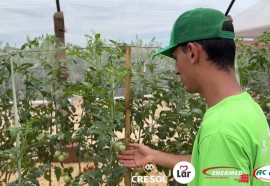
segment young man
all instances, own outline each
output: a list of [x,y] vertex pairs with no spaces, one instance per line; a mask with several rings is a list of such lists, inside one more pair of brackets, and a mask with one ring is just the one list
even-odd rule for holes
[[[250,95],[241,88],[237,81],[235,76],[234,63],[235,54],[234,31],[232,23],[219,11],[213,9],[203,8],[198,8],[184,13],[176,20],[171,33],[170,45],[159,51],[155,54],[162,54],[174,58],[176,62],[175,73],[179,75],[187,91],[191,93],[198,93],[204,98],[208,108],[206,112],[201,126],[196,137],[192,153],[191,162],[195,168],[196,174],[194,179],[188,186],[225,186],[243,185],[260,186],[269,184],[253,177],[253,171],[257,168],[263,166],[270,165],[270,134],[268,125],[263,112],[258,104],[252,99]],[[120,162],[125,166],[131,168],[141,166],[147,160],[152,160],[158,165],[172,169],[177,162],[184,161],[190,161],[190,156],[170,154],[154,150],[142,144],[131,144],[132,150],[126,150],[119,156]],[[210,179],[207,171],[214,167],[222,167],[226,170],[239,171],[248,176],[249,180],[247,183],[231,178],[225,179]]]

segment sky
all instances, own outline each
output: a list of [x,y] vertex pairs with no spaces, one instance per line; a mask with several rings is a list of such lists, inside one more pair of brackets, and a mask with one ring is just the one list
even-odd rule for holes
[[[139,0],[59,0],[61,10],[64,14],[66,31],[66,42],[82,46],[86,44],[85,34],[100,33],[102,38],[115,40],[128,43],[135,40],[136,35],[146,43],[155,37],[157,42],[164,46],[169,43],[170,32],[174,22],[180,14],[187,10],[200,7],[206,7],[218,9],[225,13],[231,1],[231,0]],[[38,36],[49,34],[54,34],[54,30],[53,15],[56,11],[56,0],[0,0],[0,44],[8,43],[12,46],[19,47],[26,42],[27,35],[32,39]],[[236,22],[238,17],[257,3],[264,0],[236,0],[230,12]],[[247,19],[247,23],[241,21],[242,25],[246,25],[249,20]]]

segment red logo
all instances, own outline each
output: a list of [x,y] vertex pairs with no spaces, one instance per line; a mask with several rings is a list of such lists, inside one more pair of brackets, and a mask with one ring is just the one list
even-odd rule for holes
[[267,166],[263,166],[258,168],[254,170],[253,175],[256,179],[267,182],[270,182],[270,165],[265,165]]
[[243,183],[249,183],[249,174],[242,174],[239,179],[236,179],[236,181]]
[[181,171],[185,171],[189,168],[188,167],[186,164],[185,166],[181,165],[180,168]]

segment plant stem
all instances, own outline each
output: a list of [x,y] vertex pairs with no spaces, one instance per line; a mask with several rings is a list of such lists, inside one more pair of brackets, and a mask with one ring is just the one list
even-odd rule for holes
[[[114,122],[114,118],[115,106],[114,96],[115,94],[114,89],[115,83],[114,85],[115,81],[115,77],[113,76],[112,75],[112,80],[110,84],[111,92],[111,115],[112,119],[111,117],[112,122]],[[113,158],[112,154],[114,153],[111,153],[110,152],[109,167],[112,168],[112,162]],[[109,150],[112,152],[113,148],[113,137],[110,136],[111,149]]]
[[[13,97],[13,101],[14,117],[15,127],[20,127],[19,120],[17,105],[16,93],[15,82],[13,66],[13,60],[12,53],[10,59],[11,71],[11,75],[12,87]],[[18,164],[18,185],[20,186],[21,184],[21,160],[19,151],[17,152]],[[20,137],[18,132],[17,131],[16,144],[16,148],[19,149],[20,149]]]
[[[78,148],[78,159],[79,173],[78,173],[80,176],[81,172],[81,142],[80,142],[79,141]],[[81,138],[80,140],[81,141]]]
[[[82,174],[81,173],[81,140],[82,140],[84,139],[80,138],[79,147],[78,146],[79,150],[78,155],[79,153],[78,161],[79,171],[78,175]],[[81,108],[81,118],[79,127],[82,127],[81,122],[82,119],[84,114],[84,110],[81,106],[82,110]],[[92,144],[92,139],[91,142]],[[83,104],[85,104],[84,102]],[[83,100],[83,97],[82,98]]]
[[[51,181],[52,174],[51,171],[52,167],[52,163],[51,159],[53,158],[52,155],[53,154],[52,151],[52,147],[51,143],[49,148],[50,152],[49,165],[50,172],[49,170],[49,178],[50,178],[49,182],[49,186],[51,186],[52,179]],[[52,123],[53,123],[51,119],[50,129],[50,134],[52,134]],[[51,113],[51,118],[52,120],[53,118],[53,110]]]

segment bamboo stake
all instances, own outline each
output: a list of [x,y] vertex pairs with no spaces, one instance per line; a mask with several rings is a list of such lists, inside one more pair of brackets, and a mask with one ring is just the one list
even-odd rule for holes
[[[130,117],[131,113],[130,106],[130,81],[131,75],[130,77],[131,59],[131,48],[130,46],[126,46],[126,60],[125,65],[127,70],[129,71],[125,77],[125,143],[127,147],[130,141]],[[125,175],[125,181],[124,179],[125,185],[126,186],[131,186],[131,171],[132,170],[128,169]]]
[[[11,65],[11,80],[12,84],[13,100],[14,117],[14,121],[17,133],[16,140],[16,148],[19,150],[20,148],[20,138],[19,133],[17,129],[20,127],[19,120],[17,105],[16,93],[15,82],[13,66],[13,58],[11,53],[10,63]],[[19,157],[20,155],[20,151],[18,151],[17,155],[18,161],[18,185],[21,186],[21,158]]]

